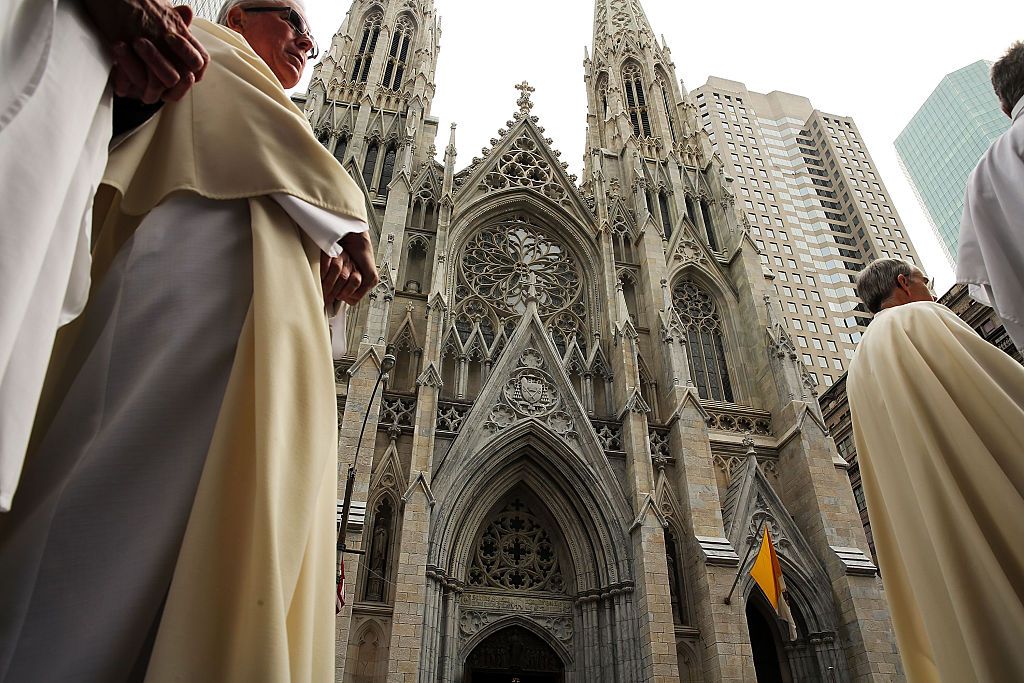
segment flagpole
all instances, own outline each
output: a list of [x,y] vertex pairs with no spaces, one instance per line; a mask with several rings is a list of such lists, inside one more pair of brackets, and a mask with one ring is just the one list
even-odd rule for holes
[[762,538],[761,531],[767,518],[762,518],[754,535],[748,546],[747,552],[739,566],[738,572],[730,590],[724,601],[725,604],[731,604],[731,597],[742,575],[743,567],[748,559],[756,541]]

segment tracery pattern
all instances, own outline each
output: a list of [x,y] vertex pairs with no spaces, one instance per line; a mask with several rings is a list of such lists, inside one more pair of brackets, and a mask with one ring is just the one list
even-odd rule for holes
[[543,158],[538,145],[530,136],[524,134],[519,137],[506,152],[502,154],[495,167],[484,179],[484,186],[490,190],[501,190],[513,187],[536,188],[553,201],[560,202],[567,199],[567,192],[555,179],[555,173],[549,162]]
[[701,398],[711,400],[733,402],[733,396],[726,363],[721,328],[721,321],[713,299],[710,294],[693,281],[684,279],[677,283],[672,291],[673,306],[686,333],[686,343],[691,375]]
[[487,587],[521,591],[565,593],[565,584],[559,563],[550,537],[538,519],[518,497],[512,501],[488,524],[481,537],[473,556],[468,576],[469,586]]
[[[524,218],[514,216],[484,228],[471,238],[464,249],[460,265],[460,285],[456,291],[456,301],[462,302],[455,323],[470,328],[478,321],[484,334],[492,338],[503,328],[509,329],[526,310],[528,297],[535,294],[540,316],[563,353],[574,339],[583,350],[587,349],[585,290],[578,265],[564,246]],[[489,309],[494,311],[495,317],[488,315]]]

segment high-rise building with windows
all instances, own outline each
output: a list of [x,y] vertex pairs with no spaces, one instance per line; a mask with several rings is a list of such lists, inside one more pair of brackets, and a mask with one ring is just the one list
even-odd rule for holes
[[732,180],[737,206],[755,241],[784,322],[797,345],[797,351],[816,382],[829,387],[844,372],[870,317],[857,297],[853,285],[857,273],[875,258],[894,257],[922,264],[856,124],[851,118],[819,111],[805,97],[777,91],[767,94],[750,91],[742,83],[714,77],[692,93],[699,120]]
[[172,0],[172,5],[188,5],[193,9],[194,15],[214,22],[224,0]]
[[[724,115],[735,109],[738,163],[729,160],[723,127],[704,129],[694,99],[681,89],[668,47],[657,38],[638,0],[594,0],[593,46],[581,69],[588,100],[583,177],[571,176],[533,109],[530,85],[521,82],[487,147],[468,163],[457,164],[455,127],[440,141],[432,105],[436,87],[474,89],[474,83],[436,83],[440,30],[432,0],[355,0],[302,95],[294,96],[319,140],[364,188],[382,282],[350,313],[349,355],[336,364],[341,480],[351,467],[355,508],[346,525],[346,564],[346,602],[337,619],[337,681],[425,681],[702,682],[772,680],[857,682],[898,680],[900,667],[884,598],[845,468],[822,418],[814,375],[840,374],[862,324],[842,289],[864,261],[856,234],[864,226],[865,243],[890,231],[893,253],[912,254],[882,217],[895,215],[848,119],[804,111],[801,116],[721,96]],[[749,574],[764,529],[771,530],[787,585],[786,624]],[[395,359],[382,393],[374,392],[388,353]],[[718,112],[714,91],[704,92],[705,110]]]
[[1010,120],[1002,111],[990,81],[991,62],[980,60],[946,75],[896,138],[895,145],[901,165],[948,259],[955,263],[963,208],[963,200],[968,177],[984,153],[995,139],[1009,128]]

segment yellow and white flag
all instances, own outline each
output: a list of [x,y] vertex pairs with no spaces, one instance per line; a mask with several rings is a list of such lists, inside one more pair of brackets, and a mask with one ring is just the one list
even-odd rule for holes
[[750,572],[751,576],[764,593],[775,610],[777,614],[781,614],[780,609],[783,588],[781,567],[767,526],[765,526],[759,551]]

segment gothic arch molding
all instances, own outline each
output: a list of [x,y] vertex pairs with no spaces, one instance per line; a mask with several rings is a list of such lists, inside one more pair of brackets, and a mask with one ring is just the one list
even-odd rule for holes
[[508,615],[485,626],[467,640],[459,655],[459,670],[465,667],[466,661],[475,648],[490,637],[507,628],[518,626],[541,638],[558,656],[567,670],[572,668],[573,660],[571,652],[545,628],[533,620],[520,615]]
[[538,421],[526,421],[514,426],[486,445],[456,469],[447,469],[442,462],[433,484],[440,501],[428,555],[430,564],[442,568],[451,576],[462,577],[479,528],[495,505],[516,486],[522,484],[547,503],[548,511],[558,520],[573,566],[577,568],[577,591],[597,590],[624,581],[628,576],[628,549],[631,545],[625,528],[630,516],[621,490],[612,491],[590,465]]
[[534,218],[566,240],[586,269],[597,268],[600,263],[600,248],[588,227],[564,207],[540,193],[516,187],[474,197],[467,202],[458,201],[450,232],[452,253],[457,253],[475,229],[505,213],[522,212]]

